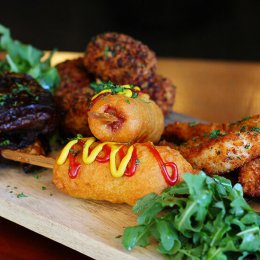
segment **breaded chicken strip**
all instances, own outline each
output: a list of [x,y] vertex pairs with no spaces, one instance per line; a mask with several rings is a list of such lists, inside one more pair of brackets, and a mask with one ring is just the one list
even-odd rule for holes
[[256,116],[247,117],[243,118],[243,119],[233,123],[217,123],[205,124],[193,122],[188,123],[186,122],[178,122],[172,123],[165,127],[163,135],[167,138],[174,137],[182,141],[186,141],[194,137],[199,136],[207,135],[214,130],[219,130],[223,131],[227,133],[234,132],[242,132],[249,131],[252,129],[260,127],[260,115],[254,115]]
[[210,174],[218,174],[228,172],[240,167],[260,155],[260,133],[257,129],[246,132],[242,132],[232,133],[227,134],[216,130],[211,132],[210,136],[200,137],[195,137],[190,140],[184,144],[180,146],[179,150],[184,157],[184,158],[188,160],[195,169],[204,170]]
[[257,158],[253,160],[241,167],[239,174],[239,181],[243,187],[244,193],[247,195],[255,197],[260,197],[260,157]]
[[97,77],[104,81],[111,81],[115,84],[123,85],[124,84],[131,84],[143,87],[142,85],[152,77],[156,68],[156,58],[154,53],[145,45],[131,37],[123,34],[115,33],[105,33],[96,36],[88,45],[86,51],[84,59],[84,63],[87,69]]

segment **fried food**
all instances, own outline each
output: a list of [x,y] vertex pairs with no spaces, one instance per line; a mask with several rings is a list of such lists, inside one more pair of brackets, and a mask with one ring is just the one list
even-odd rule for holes
[[195,137],[180,146],[179,150],[184,157],[196,169],[200,170],[204,170],[210,174],[219,174],[231,171],[237,168],[242,166],[246,163],[259,156],[260,154],[260,131],[252,130],[247,132],[228,133],[228,134],[221,132],[215,131],[215,137],[212,133],[210,136],[200,137]]
[[152,77],[148,84],[148,86],[145,90],[150,96],[152,100],[154,100],[162,110],[164,114],[165,115],[166,115],[173,111],[173,106],[175,101],[176,91],[176,87],[172,84],[171,80],[160,75],[154,75],[156,76]]
[[94,95],[94,91],[90,87],[90,81],[92,81],[91,75],[87,72],[83,64],[83,58],[77,58],[79,59],[65,61],[57,65],[57,68],[61,79],[61,83],[55,94],[59,108],[62,114],[62,127],[64,131],[72,135],[80,134],[85,135],[91,135],[88,125],[88,118],[87,113],[89,104],[93,95]]
[[[137,143],[134,144],[137,153],[138,163],[136,171],[134,175],[130,177],[124,175],[121,177],[113,177],[111,173],[109,162],[101,163],[95,160],[95,161],[89,164],[85,164],[82,159],[82,152],[76,152],[73,156],[75,155],[75,160],[80,166],[77,177],[73,179],[70,178],[68,174],[70,163],[68,159],[61,165],[56,164],[54,168],[53,177],[53,182],[61,191],[74,197],[86,199],[103,200],[109,201],[115,203],[126,203],[132,205],[134,204],[136,200],[151,192],[159,193],[168,186],[161,171],[160,165],[153,154],[145,144]],[[182,156],[179,152],[168,147],[162,146],[156,146],[156,148],[164,162],[174,162],[178,168],[178,182],[182,181],[182,174],[188,172],[192,172],[192,167]]]
[[97,77],[104,81],[111,81],[116,84],[132,84],[141,87],[152,77],[155,71],[157,62],[155,55],[147,46],[127,35],[115,33],[104,33],[93,38],[87,47],[84,59],[84,63],[87,69]]
[[254,128],[260,128],[260,115],[254,115],[256,116],[246,117],[236,122],[230,123],[213,123],[207,124],[192,122],[186,123],[188,122],[176,122],[172,123],[165,127],[163,135],[165,138],[169,138],[174,137],[182,141],[187,141],[194,137],[206,135],[214,130],[218,130],[223,131],[227,133],[234,132],[244,132],[249,131]]
[[93,105],[89,111],[88,118],[89,128],[95,137],[103,142],[106,141],[114,141],[124,143],[144,142],[146,141],[157,142],[159,141],[164,128],[164,118],[161,109],[151,100],[147,94],[140,94],[135,98],[127,97],[123,95],[110,95],[99,98]]
[[57,121],[58,121],[56,108],[53,97],[48,91],[44,89],[30,76],[25,74],[11,73],[5,73],[0,76],[0,150],[5,149],[13,149],[11,150],[21,149],[35,142],[35,141],[39,136],[46,135],[54,131],[57,125]]
[[245,194],[253,197],[260,197],[260,157],[257,158],[243,165],[239,171],[239,181],[243,187],[243,190]]

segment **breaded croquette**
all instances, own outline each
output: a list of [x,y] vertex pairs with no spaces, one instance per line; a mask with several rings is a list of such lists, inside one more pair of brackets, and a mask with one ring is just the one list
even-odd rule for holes
[[111,81],[115,84],[123,85],[124,84],[132,84],[141,87],[152,77],[155,71],[157,61],[154,53],[145,45],[131,37],[123,34],[115,33],[106,33],[95,36],[90,42],[87,47],[84,59],[84,63],[87,69],[97,77],[104,81]]

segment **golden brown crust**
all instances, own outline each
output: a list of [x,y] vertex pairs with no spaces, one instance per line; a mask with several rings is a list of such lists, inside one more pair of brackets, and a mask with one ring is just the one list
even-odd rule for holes
[[91,99],[95,92],[90,88],[90,81],[91,77],[86,70],[83,64],[83,58],[77,58],[79,59],[65,61],[57,65],[57,68],[61,79],[61,83],[55,94],[59,108],[64,115],[62,120],[65,131],[73,135],[79,134],[86,135],[91,135],[88,125],[87,116],[88,107]]
[[152,100],[156,100],[155,101],[162,110],[165,115],[173,111],[173,107],[175,100],[176,92],[176,88],[173,84],[170,79],[164,77],[159,75],[155,75],[154,77],[149,80],[148,86],[145,90],[150,96]]
[[209,137],[196,137],[181,145],[179,149],[181,153],[191,164],[195,169],[204,170],[210,174],[218,174],[231,171],[239,167],[255,158],[260,155],[260,133],[256,131],[249,131],[251,132],[233,133],[226,134],[220,133],[218,137],[213,138]]
[[[147,147],[141,144],[136,144],[137,154],[140,163],[134,176],[130,177],[124,176],[120,178],[116,178],[111,175],[108,163],[100,163],[95,161],[91,164],[87,165],[82,162],[82,154],[77,154],[77,159],[82,165],[80,169],[78,177],[74,179],[69,179],[68,172],[69,163],[67,159],[65,164],[60,166],[56,165],[54,166],[53,180],[54,184],[62,191],[74,197],[87,199],[104,200],[116,203],[126,203],[132,205],[134,204],[136,200],[151,192],[159,193],[168,186],[164,179],[160,169],[158,163]],[[159,152],[164,162],[174,162],[177,164],[179,172],[179,178],[178,182],[182,181],[182,174],[188,172],[192,172],[192,167],[181,155],[178,151],[165,147],[161,146],[156,148]]]
[[84,59],[84,63],[87,69],[97,77],[105,81],[111,81],[115,84],[123,85],[124,84],[131,84],[141,86],[153,75],[156,68],[156,59],[155,55],[147,46],[127,35],[115,33],[107,33],[98,35],[88,44]]
[[[146,142],[144,141],[159,142],[164,126],[164,118],[161,110],[155,103],[154,101],[150,100],[148,94],[141,94],[136,98],[128,98],[122,95],[113,95],[105,96],[96,101],[90,110],[88,120],[91,131],[96,138],[103,142],[108,141],[114,141],[123,143]],[[105,122],[96,116],[94,113],[107,114],[112,114],[117,120],[113,122]]]
[[187,141],[193,137],[202,136],[209,133],[214,130],[218,130],[223,131],[227,133],[236,132],[245,132],[250,130],[255,127],[260,127],[260,115],[254,115],[256,116],[246,117],[236,122],[230,123],[213,123],[207,124],[192,122],[186,123],[188,122],[175,122],[170,124],[165,127],[163,135],[167,138],[171,137],[175,137],[182,141]]
[[260,197],[260,157],[257,158],[242,166],[239,172],[239,181],[243,187],[243,190],[246,195],[254,197]]

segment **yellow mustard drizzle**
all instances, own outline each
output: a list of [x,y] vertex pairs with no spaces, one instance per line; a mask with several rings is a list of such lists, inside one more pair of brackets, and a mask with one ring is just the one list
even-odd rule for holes
[[[123,95],[130,98],[131,96],[132,98],[133,93],[131,89],[130,90],[131,86],[129,85],[122,85],[121,87],[125,88],[123,89],[124,90],[117,93],[119,95]],[[110,93],[113,91],[110,89],[106,89],[101,91],[100,92],[93,96],[91,100],[93,100],[99,96],[105,93]],[[137,91],[140,91],[141,90],[140,87],[136,86],[133,89]]]
[[[90,154],[89,153],[89,149],[91,145],[95,143],[96,139],[93,137],[88,137],[90,138],[86,138],[80,139],[85,141],[82,156],[83,161],[85,164],[89,164],[93,163],[98,155],[102,150],[104,146],[105,145],[109,145],[111,149],[110,158],[110,167],[111,175],[114,177],[121,177],[123,176],[128,164],[131,159],[133,153],[134,147],[132,144],[128,149],[126,154],[122,159],[118,167],[118,169],[116,165],[116,156],[122,146],[121,144],[113,142],[106,142],[100,143],[92,150]],[[64,147],[57,161],[57,164],[60,165],[64,164],[73,145],[74,145],[80,140],[72,140]]]

